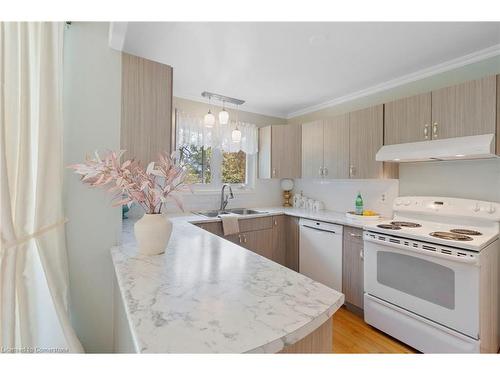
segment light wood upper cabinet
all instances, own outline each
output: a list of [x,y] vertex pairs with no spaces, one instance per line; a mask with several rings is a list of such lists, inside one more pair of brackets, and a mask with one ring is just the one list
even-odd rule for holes
[[324,123],[323,119],[318,121],[311,122],[302,125],[302,178],[318,178],[322,177],[324,152],[323,142],[324,140]]
[[423,94],[401,99],[385,104],[384,119],[384,144],[388,145],[395,144],[423,141],[431,139],[431,92]]
[[[263,128],[259,129],[259,178],[299,178],[301,175],[301,125],[273,125],[269,127],[270,131]],[[270,142],[269,139],[269,132],[270,134]]]
[[127,150],[126,159],[134,158],[146,166],[150,161],[157,161],[158,153],[163,152],[170,153],[171,147],[172,101],[172,67],[122,52],[122,89],[121,112],[121,149]]
[[461,84],[432,91],[432,139],[437,139],[495,133],[496,121],[496,76],[489,76],[481,79],[466,82]]
[[337,116],[324,121],[323,142],[323,156],[324,160],[323,165],[323,176],[327,178],[338,179],[345,179],[349,178],[349,114],[344,114],[346,115]]
[[383,144],[383,104],[377,106],[368,108],[349,113],[349,143],[350,177],[360,179],[380,178],[383,177],[383,163],[375,161],[375,156],[377,152]]

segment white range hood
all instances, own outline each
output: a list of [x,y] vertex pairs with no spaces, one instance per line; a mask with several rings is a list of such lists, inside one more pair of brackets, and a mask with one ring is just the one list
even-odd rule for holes
[[401,162],[429,161],[436,160],[459,160],[489,158],[494,158],[498,156],[495,153],[495,134],[480,135],[442,139],[392,145],[382,146],[376,155],[376,161]]

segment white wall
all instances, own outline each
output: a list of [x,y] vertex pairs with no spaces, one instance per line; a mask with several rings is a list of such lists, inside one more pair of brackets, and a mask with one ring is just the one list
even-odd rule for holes
[[400,164],[400,191],[402,195],[446,196],[500,202],[500,159],[493,159],[489,160],[454,161],[438,162],[428,162]]
[[[109,251],[111,246],[117,244],[121,222],[121,213],[119,208],[111,208],[109,195],[100,190],[91,189],[81,183],[77,177],[68,170],[65,177],[65,203],[66,215],[70,220],[67,226],[67,244],[69,260],[70,290],[71,301],[70,308],[72,320],[77,334],[87,352],[111,352],[113,347],[113,326],[112,322],[113,280],[114,275]],[[64,144],[66,165],[82,161],[86,154],[97,150],[107,150],[119,149],[120,145],[121,73],[121,54],[108,48],[108,23],[86,23],[74,22],[69,29],[65,31],[64,64]]]

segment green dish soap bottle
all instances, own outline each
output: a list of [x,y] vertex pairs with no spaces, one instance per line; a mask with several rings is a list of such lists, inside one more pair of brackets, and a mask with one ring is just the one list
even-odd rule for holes
[[360,192],[358,192],[355,202],[355,213],[358,215],[362,215],[363,213],[363,200]]

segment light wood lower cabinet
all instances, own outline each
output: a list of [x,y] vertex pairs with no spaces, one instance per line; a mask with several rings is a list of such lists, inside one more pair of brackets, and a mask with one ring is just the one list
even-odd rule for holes
[[286,267],[286,254],[287,250],[286,243],[286,226],[285,228],[286,219],[285,215],[278,215],[272,217],[273,224],[272,231],[272,254],[271,259],[276,262]]
[[244,219],[239,220],[240,233],[224,237],[222,225],[221,221],[195,224],[201,228],[228,240],[269,259],[298,272],[299,258],[299,231],[298,218],[283,215],[277,215],[260,218]]
[[363,310],[364,277],[363,260],[363,230],[358,228],[344,226],[343,233],[343,256],[342,287],[346,302]]
[[285,225],[286,261],[285,266],[299,273],[299,217],[285,216]]

